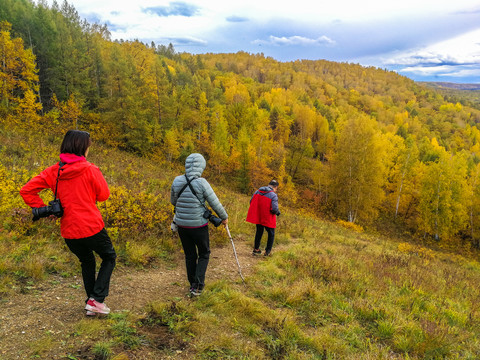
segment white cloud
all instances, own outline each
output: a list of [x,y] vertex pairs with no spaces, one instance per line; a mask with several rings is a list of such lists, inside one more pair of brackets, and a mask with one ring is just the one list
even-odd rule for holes
[[[394,69],[404,68],[406,74],[464,74],[477,71],[467,67],[471,64],[480,64],[480,30],[445,41],[445,37],[452,37],[479,27],[480,0],[401,0],[339,0],[323,2],[313,2],[309,0],[244,0],[240,1],[208,0],[140,0],[130,1],[108,0],[68,0],[76,9],[81,17],[108,24],[113,39],[152,41],[165,44],[169,42],[187,52],[215,52],[258,51],[282,61],[288,61],[300,58],[358,62],[366,66],[376,66]],[[54,0],[45,0],[52,5]]]
[[335,41],[325,36],[318,37],[317,39],[313,39],[301,36],[279,37],[274,36],[270,36],[268,40],[261,40],[257,39],[252,42],[253,44],[262,45],[290,46],[294,46],[298,45],[302,46],[319,45],[334,45]]
[[439,42],[435,44],[419,49],[411,50],[402,54],[397,55],[383,62],[387,65],[424,65],[429,64],[433,66],[438,65],[463,65],[476,64],[480,65],[480,29],[479,29],[454,38]]
[[[172,38],[174,37],[169,38],[165,38],[163,39],[176,44],[178,45],[176,46],[185,46],[189,45],[196,46],[206,46],[208,45],[208,41],[199,38],[188,36],[184,36],[186,37],[182,37]],[[162,41],[162,38],[158,39]]]
[[443,65],[434,67],[430,66],[414,66],[403,68],[399,72],[405,73],[409,73],[415,75],[429,77],[435,76],[436,77],[456,77],[461,78],[480,77],[480,66],[470,66],[464,67]]
[[[138,37],[138,34],[147,32],[151,21],[156,20],[157,24],[156,28],[150,30],[155,37],[161,31],[164,36],[176,36],[187,31],[196,35],[200,32],[206,33],[213,30],[222,25],[229,19],[246,19],[265,23],[272,19],[284,19],[286,24],[291,21],[300,21],[306,24],[330,24],[335,21],[360,23],[373,22],[380,19],[389,19],[394,22],[400,17],[422,14],[428,14],[432,18],[439,14],[452,13],[460,10],[464,11],[475,10],[471,0],[457,0],[453,2],[449,0],[406,0],[400,1],[386,0],[369,0],[368,2],[360,0],[338,0],[319,3],[308,0],[297,0],[293,3],[289,0],[245,0],[236,2],[219,0],[143,0],[129,1],[107,0],[68,0],[82,15],[94,14],[102,21],[124,26],[133,31],[125,33],[127,39]],[[176,17],[174,26],[155,15],[155,13],[145,14],[141,11],[148,8],[174,9],[176,4],[180,3],[189,8],[197,10],[189,17]],[[145,15],[150,15],[150,22]],[[54,0],[46,0],[51,4]],[[134,30],[141,28],[141,32]]]
[[480,78],[480,29],[478,29],[459,36],[420,48],[415,49],[399,54],[397,54],[383,61],[384,65],[397,68],[397,71],[407,76],[419,79],[424,78],[433,79],[442,78],[445,80],[457,79],[455,81],[469,82],[476,81]]

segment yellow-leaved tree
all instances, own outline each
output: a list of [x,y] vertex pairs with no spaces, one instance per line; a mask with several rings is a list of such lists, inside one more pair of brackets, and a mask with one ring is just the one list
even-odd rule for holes
[[[24,44],[21,38],[12,39],[10,33],[11,24],[4,21],[0,23],[0,115],[4,118],[9,118],[14,120],[18,123],[22,123],[26,120],[37,120],[35,113],[41,108],[34,94],[38,93],[38,79],[35,58],[31,50],[24,48]],[[26,126],[31,126],[31,124],[26,124]]]
[[179,149],[178,136],[178,132],[174,129],[170,129],[165,132],[164,139],[164,153],[168,162],[170,162],[178,157],[180,153]]
[[480,248],[480,164],[476,164],[478,165],[474,166],[468,179],[469,183],[469,188],[470,195],[467,202],[468,206],[469,227],[468,228],[472,243],[476,248]]
[[429,163],[421,184],[419,210],[419,227],[427,234],[433,235],[435,239],[449,239],[465,227],[468,219],[466,200],[469,193],[467,181],[467,160],[464,154],[453,155],[449,153],[443,148],[434,143],[433,145],[437,147],[438,159]]
[[229,165],[228,163],[232,161],[231,156],[229,159],[230,153],[230,143],[228,129],[228,124],[223,114],[221,107],[217,106],[214,110],[210,120],[211,125],[211,130],[210,134],[211,138],[211,144],[209,152],[209,156],[210,158],[208,163],[212,173],[218,176],[224,172],[228,171]]
[[384,196],[383,188],[385,168],[385,149],[375,120],[364,114],[352,113],[340,125],[339,133],[332,162],[330,177],[332,182],[331,187],[331,200],[335,207],[337,215],[353,223],[358,220],[365,221],[370,221],[376,218],[378,210]]
[[394,138],[396,139],[393,157],[393,161],[390,167],[388,177],[388,182],[386,186],[389,211],[393,210],[395,219],[402,215],[406,216],[411,206],[413,197],[415,197],[415,181],[419,171],[418,167],[419,161],[419,151],[414,141],[411,137],[404,140],[400,137],[395,135]]

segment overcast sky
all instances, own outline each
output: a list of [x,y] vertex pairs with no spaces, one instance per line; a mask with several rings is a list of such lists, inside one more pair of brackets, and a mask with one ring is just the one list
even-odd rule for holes
[[192,0],[180,1],[146,0],[69,0],[82,17],[93,23],[107,24],[113,39],[138,39],[144,42],[168,45],[172,43],[177,51],[193,53],[245,51],[251,53],[261,53],[281,61],[289,61],[299,59],[323,59],[341,62],[349,62],[393,70],[416,80],[480,83],[480,1],[458,0],[282,0]]

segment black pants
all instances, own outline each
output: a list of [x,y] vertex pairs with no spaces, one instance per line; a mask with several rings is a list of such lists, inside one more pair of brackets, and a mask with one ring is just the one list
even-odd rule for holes
[[264,229],[267,231],[268,236],[267,240],[267,244],[265,250],[268,253],[270,253],[273,246],[274,239],[275,233],[275,228],[271,228],[261,225],[257,224],[256,226],[256,230],[254,247],[255,249],[259,249]]
[[[116,263],[116,254],[111,241],[105,229],[103,229],[98,233],[89,237],[78,239],[64,239],[70,250],[78,257],[81,263],[83,281],[87,297],[91,297],[102,303],[109,292],[110,278]],[[93,252],[95,252],[101,257],[102,261],[97,278],[96,275],[96,260]]]
[[204,227],[192,229],[179,227],[178,231],[185,255],[186,268],[188,280],[190,283],[191,287],[203,289],[205,284],[205,275],[209,260],[210,251],[209,242],[208,226],[204,226]]

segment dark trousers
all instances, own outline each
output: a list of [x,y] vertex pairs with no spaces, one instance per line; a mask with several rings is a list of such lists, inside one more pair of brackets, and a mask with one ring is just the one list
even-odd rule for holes
[[257,224],[256,226],[256,230],[254,247],[255,249],[259,249],[261,241],[261,240],[264,230],[266,230],[268,235],[267,242],[267,244],[265,250],[268,253],[270,253],[273,246],[274,239],[275,233],[275,228],[271,228],[261,225]]
[[186,268],[188,280],[190,283],[191,287],[203,289],[205,284],[205,275],[209,260],[210,251],[209,240],[208,226],[204,226],[204,227],[192,229],[179,227],[178,230],[179,235],[185,255]]
[[[105,229],[103,229],[98,233],[89,237],[78,239],[64,239],[70,250],[77,256],[81,263],[83,281],[87,297],[91,297],[102,303],[109,292],[110,278],[116,263],[116,254],[111,241]],[[94,252],[99,255],[102,261],[97,277],[96,276],[96,262]]]

